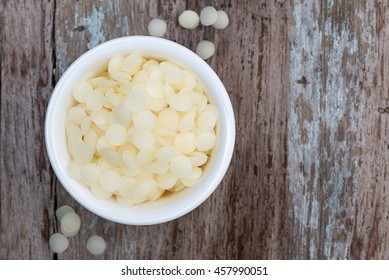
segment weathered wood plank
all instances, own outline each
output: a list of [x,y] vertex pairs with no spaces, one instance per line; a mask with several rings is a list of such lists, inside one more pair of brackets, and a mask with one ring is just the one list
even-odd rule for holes
[[290,33],[292,43],[290,79],[291,85],[288,132],[290,187],[290,210],[295,241],[291,247],[294,258],[333,259],[388,258],[388,204],[386,203],[388,183],[387,172],[389,167],[387,159],[388,147],[388,128],[387,115],[380,115],[377,110],[381,106],[386,106],[388,101],[388,56],[385,51],[388,47],[388,30],[385,25],[388,20],[388,4],[384,1],[295,1],[293,9],[295,24]]
[[51,188],[51,184],[53,177],[44,146],[44,126],[45,110],[52,88],[52,37],[53,1],[45,1],[44,6],[41,1],[1,1],[1,101],[0,106],[1,126],[0,149],[1,156],[0,161],[0,210],[0,259],[48,259],[53,258],[48,246],[48,237],[53,231],[53,224],[54,195]]

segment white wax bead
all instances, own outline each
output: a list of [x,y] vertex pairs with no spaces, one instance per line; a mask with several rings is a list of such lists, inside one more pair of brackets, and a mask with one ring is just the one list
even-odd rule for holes
[[151,59],[146,62],[145,62],[143,66],[143,70],[148,74],[154,69],[158,68],[159,66],[159,62],[153,59]]
[[166,127],[158,124],[156,125],[155,125],[152,131],[155,135],[156,136],[166,136],[175,137],[176,135],[176,134],[175,130],[171,129],[172,128]]
[[62,218],[60,222],[61,226],[61,232],[67,237],[71,237],[77,234],[80,228],[81,224],[81,220],[79,216],[75,213],[74,212],[70,212],[70,213],[65,214]]
[[135,168],[125,167],[121,167],[121,172],[122,172],[124,176],[130,177],[134,177],[138,175],[140,173],[141,169],[140,167]]
[[180,93],[175,95],[169,96],[169,99],[168,97],[167,102],[173,110],[175,110],[181,112],[185,112],[189,111],[192,107],[192,101],[190,97],[186,95]]
[[184,178],[188,176],[189,176],[192,171],[192,164],[188,157],[187,157],[183,155],[174,156],[170,163],[170,167],[171,173],[175,176],[179,178]]
[[171,84],[167,83],[164,84],[164,89],[165,95],[167,98],[172,95],[175,94],[175,90],[172,86]]
[[68,117],[69,121],[75,124],[80,125],[82,121],[86,116],[86,115],[85,111],[81,108],[79,107],[71,107],[68,111]]
[[193,166],[197,167],[200,166],[204,165],[207,161],[208,160],[208,156],[204,153],[196,151],[194,152],[192,152],[189,158],[191,161]]
[[93,88],[92,87],[89,83],[85,81],[80,81],[82,82],[77,83],[74,89],[73,90],[73,96],[77,101],[81,103],[85,103],[85,99],[87,95],[93,92]]
[[145,83],[147,81],[148,77],[146,71],[142,70],[140,71],[138,71],[133,77],[133,82],[138,83]]
[[178,179],[178,178],[169,172],[164,174],[156,176],[157,183],[159,188],[164,189],[171,189],[177,183]]
[[176,151],[174,147],[172,146],[165,146],[163,147],[162,147],[157,150],[156,149],[155,155],[157,163],[161,164],[170,162],[172,158],[176,155]]
[[178,126],[179,131],[183,132],[187,132],[191,130],[194,126],[195,122],[196,114],[194,111],[190,111],[184,115]]
[[192,89],[197,85],[197,81],[195,77],[192,73],[188,71],[184,71],[185,75],[185,76],[181,83],[174,85],[174,87],[180,90],[185,89]]
[[81,172],[82,164],[76,161],[70,161],[67,167],[68,174],[69,172],[70,177],[76,180],[80,180],[81,178]]
[[106,147],[98,150],[99,153],[102,157],[105,160],[110,164],[114,166],[125,166],[125,163],[122,157],[111,147]]
[[62,253],[68,248],[69,244],[69,242],[67,238],[63,235],[59,233],[55,233],[51,235],[49,239],[49,245],[51,250],[55,253]]
[[[68,137],[68,141],[67,144],[68,150],[70,151],[71,157],[72,155],[74,159],[73,152],[73,147],[75,143],[79,143],[81,142],[82,144],[82,138],[77,136],[70,136],[72,137]],[[79,156],[82,157],[82,155]],[[78,160],[79,162],[81,161],[79,160]]]
[[101,92],[97,91],[93,91],[93,92],[87,95],[85,101],[86,105],[88,109],[94,111],[98,111],[101,109],[102,109],[104,102],[104,96]]
[[217,11],[214,7],[210,6],[207,6],[201,10],[200,16],[200,20],[202,24],[202,25],[207,26],[213,25],[217,20],[217,15],[218,17]]
[[133,195],[134,199],[135,199],[140,202],[146,200],[149,195],[153,192],[156,187],[157,186],[153,186],[153,183],[149,180],[143,180],[137,184],[134,190]]
[[137,161],[137,153],[133,151],[128,150],[123,153],[123,159],[127,166],[131,168],[137,168],[139,165]]
[[214,133],[212,132],[203,132],[197,135],[196,144],[198,150],[201,151],[207,151],[211,149],[215,146],[216,142],[216,137]]
[[198,167],[193,167],[192,169],[192,173],[184,179],[192,180],[195,180],[200,178],[202,174],[202,169]]
[[90,115],[91,120],[97,125],[103,125],[107,123],[108,116],[109,112],[107,109],[101,109],[103,110],[92,112]]
[[126,72],[130,74],[131,75],[133,75],[140,70],[141,67],[143,62],[143,59],[139,53],[132,53],[124,59],[123,64],[122,62],[121,70]]
[[93,89],[97,89],[98,87],[98,85],[101,81],[106,80],[107,80],[107,77],[104,75],[102,75],[102,76],[89,79],[87,82],[91,85]]
[[162,80],[152,79],[154,80],[149,80],[147,84],[146,85],[146,89],[149,96],[156,98],[162,98],[164,95],[164,84],[163,86]]
[[133,206],[136,202],[136,200],[132,198],[128,198],[123,196],[118,195],[117,197],[116,195],[116,202],[119,206],[120,205],[127,207]]
[[218,110],[215,105],[209,104],[207,104],[203,110],[202,112],[206,112],[205,111],[213,113],[215,116],[217,120],[219,116]]
[[108,192],[113,192],[119,189],[121,184],[121,177],[116,171],[112,170],[109,170],[102,173],[99,180],[101,188],[105,191]]
[[180,69],[172,69],[165,73],[165,78],[167,82],[174,85],[177,84],[181,83],[184,79],[185,77],[185,73]]
[[159,64],[159,67],[162,73],[165,73],[169,71],[174,69],[175,70],[181,70],[181,68],[176,64],[170,61],[164,61]]
[[96,145],[96,149],[99,151],[104,148],[110,148],[112,147],[107,141],[104,135],[102,136],[100,136],[97,140]]
[[71,123],[66,126],[66,134],[68,138],[74,136],[80,139],[82,138],[82,133],[80,127],[72,123]]
[[119,86],[115,90],[111,88],[112,89],[107,90],[106,96],[109,95],[117,93],[118,94],[127,95],[133,88],[133,84],[131,83],[125,82],[127,83],[123,83]]
[[154,162],[149,166],[149,170],[154,173],[157,174],[162,174],[166,173],[169,169],[170,167],[169,163],[160,163]]
[[178,180],[175,186],[170,189],[169,188],[169,192],[178,192],[182,190],[186,187],[181,181],[182,180]]
[[110,163],[103,158],[102,157],[95,163],[101,168],[101,172],[108,171],[106,170],[111,170],[115,168],[115,165],[110,164]]
[[160,98],[156,98],[149,96],[147,96],[147,107],[152,111],[157,113],[166,108],[167,102],[165,97]]
[[167,25],[165,21],[160,19],[153,19],[149,22],[148,27],[148,31],[151,36],[161,37],[165,34],[167,29]]
[[179,122],[179,117],[178,113],[174,110],[170,108],[167,108],[163,110],[158,114],[158,121],[160,125],[164,126],[173,130],[177,130],[176,129]]
[[145,150],[140,150],[138,153],[137,157],[137,161],[138,165],[143,166],[141,165],[146,165],[153,161],[155,157],[155,149],[153,148]]
[[109,192],[103,189],[98,185],[92,185],[90,191],[91,189],[91,192],[97,199],[106,200],[111,198],[112,196],[112,192]]
[[109,60],[108,67],[108,71],[110,74],[115,73],[120,71],[121,65],[123,62],[125,58],[121,55],[116,55],[111,59]]
[[142,167],[140,171],[137,175],[136,178],[140,181],[148,180],[152,179],[154,175],[149,169],[150,168],[145,167],[143,169]]
[[201,113],[200,113],[197,120],[198,130],[203,132],[204,131],[211,131],[214,129],[216,122],[216,117],[212,112],[206,111]]
[[59,222],[60,222],[65,214],[73,212],[75,212],[73,208],[68,205],[64,205],[60,207],[56,210],[55,215],[56,213],[56,217],[58,221]]
[[80,126],[82,135],[86,135],[86,134],[89,130],[91,125],[91,121],[90,117],[85,117],[82,121]]
[[209,41],[203,40],[196,46],[196,52],[201,58],[205,60],[211,57],[215,52],[215,47],[214,43]]
[[82,167],[81,172],[81,181],[88,185],[94,185],[98,183],[99,177],[102,169],[95,164],[91,163]]
[[148,201],[155,201],[157,200],[164,194],[165,190],[158,188],[156,189],[155,190],[153,194],[152,194],[148,197]]
[[136,131],[133,136],[132,140],[134,145],[140,150],[144,150],[149,149],[154,145],[155,141],[154,135],[151,132],[147,131]]
[[129,108],[131,112],[138,112],[142,110],[144,110],[146,103],[146,99],[143,93],[139,91],[132,91],[128,93],[125,99],[125,103],[128,108]]
[[93,152],[92,148],[88,145],[81,141],[79,142],[77,142],[71,145],[71,149],[70,152],[74,159],[79,162],[84,164],[89,162],[92,160],[93,156]]
[[163,78],[163,74],[161,70],[160,71],[160,67],[155,67],[154,69],[150,71],[149,76],[150,81],[157,80],[157,81],[161,81]]
[[153,113],[149,111],[144,110],[134,114],[134,118],[133,120],[135,129],[139,131],[148,131],[152,130],[155,124],[155,117]]
[[114,116],[119,123],[124,126],[127,126],[129,123],[131,119],[131,115],[129,109],[126,105],[122,104],[118,104],[113,111],[112,110]]
[[108,143],[113,146],[118,146],[124,143],[125,141],[127,132],[124,126],[117,124],[110,126],[107,130],[105,136]]
[[[97,83],[95,84],[100,88],[110,88],[115,87],[118,83],[118,82],[113,80],[107,79],[103,79],[101,80]],[[103,91],[102,93],[104,93]],[[97,92],[97,89],[96,90]]]
[[107,91],[106,96],[108,99],[111,105],[116,106],[117,106],[124,103],[125,98],[122,94],[118,94],[112,91]]
[[224,11],[220,10],[218,11],[217,12],[217,19],[215,23],[212,26],[217,29],[224,29],[228,26],[229,22],[229,18],[227,14]]
[[120,71],[112,73],[109,74],[111,79],[112,80],[116,81],[120,83],[127,83],[131,81],[132,81],[132,77],[128,73]]
[[194,11],[190,10],[185,10],[187,11],[182,12],[178,19],[180,25],[185,28],[189,29],[193,29],[197,27],[199,23],[199,18],[198,14]]
[[196,138],[194,134],[189,132],[185,132],[183,133],[179,133],[176,137],[174,141],[174,145],[178,148],[178,150],[185,154],[187,154],[193,152],[196,148]]
[[[119,194],[127,198],[132,198],[134,190],[138,182],[139,181],[134,178],[127,178],[123,180],[122,181],[119,191]],[[135,200],[134,201],[135,203]]]
[[96,131],[92,129],[91,129],[85,134],[84,138],[84,142],[92,148],[93,151],[96,147],[96,145],[98,137]]
[[93,255],[99,255],[103,254],[106,248],[106,243],[104,239],[101,236],[93,235],[87,241],[86,247],[89,252]]
[[180,181],[185,185],[183,186],[190,187],[191,187],[197,184],[200,180],[201,179],[197,179],[191,180],[185,178],[181,178]]

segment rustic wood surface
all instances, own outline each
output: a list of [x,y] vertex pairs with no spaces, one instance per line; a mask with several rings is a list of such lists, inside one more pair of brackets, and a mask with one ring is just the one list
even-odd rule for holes
[[[2,0],[0,5],[1,95],[0,189],[1,193],[0,234],[0,259],[389,259],[389,171],[388,114],[377,109],[389,106],[389,2],[370,0],[350,1],[306,0],[183,1],[177,0],[121,1],[81,1],[59,0],[10,1]],[[44,125],[46,107],[55,83],[71,63],[84,52],[102,42],[125,35],[146,34],[149,20],[155,17],[166,19],[168,25],[167,38],[193,49],[201,39],[212,40],[216,46],[216,53],[208,62],[224,82],[231,99],[236,116],[237,135],[235,152],[229,169],[219,188],[199,207],[182,218],[164,224],[152,226],[127,226],[113,223],[96,216],[75,202],[61,186],[52,170],[45,150]],[[70,239],[70,248],[63,254],[54,254],[49,250],[48,239],[58,228],[54,215],[55,208],[64,204],[70,204],[82,218],[83,223],[80,234]],[[199,10],[210,3],[230,15],[230,25],[225,31],[202,26],[194,30],[185,30],[177,25],[178,14],[186,9]],[[85,248],[86,238],[93,234],[103,235],[109,245],[103,256],[93,257]]]

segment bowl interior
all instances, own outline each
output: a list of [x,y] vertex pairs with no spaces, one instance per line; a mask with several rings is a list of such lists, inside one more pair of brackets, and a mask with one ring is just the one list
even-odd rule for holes
[[[168,40],[157,38],[141,36],[133,36],[116,39],[102,44],[80,56],[67,70],[56,85],[50,100],[46,115],[45,133],[47,150],[51,164],[58,178],[67,191],[82,205],[96,214],[106,219],[125,224],[142,225],[162,223],[179,217],[189,212],[202,203],[216,188],[225,174],[231,159],[235,138],[235,127],[233,111],[230,100],[222,83],[218,77],[208,64],[187,48]],[[148,57],[153,56],[158,58],[172,61],[192,71],[204,85],[210,100],[219,109],[218,141],[200,182],[194,186],[175,193],[164,196],[156,201],[148,202],[130,207],[121,206],[113,200],[101,200],[94,197],[88,189],[82,186],[75,180],[69,177],[67,173],[67,165],[70,159],[66,144],[65,125],[66,114],[68,109],[73,103],[72,90],[77,81],[91,77],[101,71],[102,67],[106,66],[110,58],[118,54],[127,54],[136,51],[140,51]]]

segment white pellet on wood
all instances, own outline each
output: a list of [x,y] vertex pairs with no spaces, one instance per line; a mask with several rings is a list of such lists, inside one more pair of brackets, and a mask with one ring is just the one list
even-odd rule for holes
[[106,248],[106,243],[104,239],[100,236],[96,235],[92,235],[94,236],[89,237],[88,241],[87,239],[86,247],[89,252],[93,255],[99,255],[103,254]]
[[199,24],[199,18],[198,14],[194,11],[190,10],[185,10],[187,11],[182,12],[178,19],[179,24],[183,27],[188,29],[192,29],[196,28]]
[[[139,52],[126,55],[117,55],[110,60],[105,71],[88,80],[77,83],[73,91],[75,103],[68,111],[66,127],[67,144],[71,160],[67,168],[70,176],[89,189],[96,198],[104,200],[113,199],[119,204],[128,206],[158,199],[166,192],[177,192],[186,187],[195,186],[200,180],[212,151],[216,144],[216,129],[218,118],[217,108],[209,102],[203,86],[193,73],[170,61],[159,61],[143,57]],[[57,218],[60,222],[60,231],[64,236],[73,237],[80,229],[81,221],[77,214],[65,207],[58,210]],[[201,42],[200,47],[201,56],[205,59],[213,54],[214,47],[211,42]]]
[[64,236],[69,237],[75,236],[78,232],[80,228],[81,224],[81,220],[79,216],[75,213],[74,212],[70,212],[70,213],[65,214],[60,221],[60,226],[61,232]]
[[217,10],[213,7],[211,6],[207,6],[201,10],[200,16],[200,20],[203,26],[210,26],[214,24],[217,20],[217,16],[218,16]]
[[220,10],[218,11],[217,12],[217,19],[215,23],[212,26],[217,29],[224,29],[228,26],[229,22],[229,18],[227,14],[224,11]]
[[209,58],[213,55],[215,51],[215,47],[213,43],[209,41],[205,40],[202,40],[196,47],[196,52],[201,58],[205,60]]
[[166,33],[167,27],[166,23],[164,20],[158,19],[153,19],[149,22],[148,27],[148,31],[151,36],[160,37],[161,37]]
[[69,246],[69,242],[67,238],[63,235],[59,233],[55,233],[51,235],[49,239],[49,245],[51,250],[55,253],[63,253]]
[[60,207],[55,211],[57,212],[55,212],[57,220],[60,222],[65,214],[73,212],[75,212],[73,208],[67,205],[64,205]]

